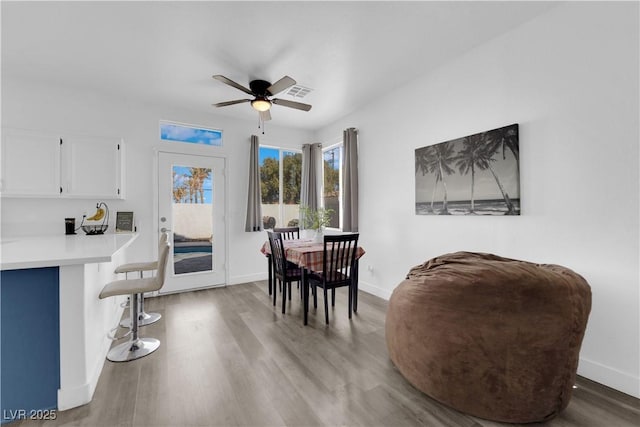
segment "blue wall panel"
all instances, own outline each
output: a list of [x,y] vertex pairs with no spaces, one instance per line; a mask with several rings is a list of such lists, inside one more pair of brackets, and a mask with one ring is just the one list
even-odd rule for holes
[[59,317],[59,267],[1,271],[0,276],[0,374],[1,388],[0,401],[3,423],[11,421],[11,415],[22,409],[28,414],[30,410],[41,409],[52,409],[57,407],[57,392],[60,386],[60,360]]

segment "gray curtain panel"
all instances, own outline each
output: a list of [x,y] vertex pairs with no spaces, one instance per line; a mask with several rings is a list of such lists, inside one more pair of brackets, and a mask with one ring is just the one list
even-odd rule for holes
[[318,189],[320,181],[320,176],[319,161],[322,156],[320,143],[304,144],[302,147],[302,166],[301,189],[300,204],[305,205],[316,210],[319,206],[319,193]]
[[259,158],[259,138],[252,134],[251,141],[249,167],[249,175],[248,198],[245,231],[248,232],[262,231],[263,229],[261,205],[261,190],[260,181]]
[[354,128],[349,128],[343,131],[343,161],[342,168],[343,184],[342,195],[343,225],[342,230],[349,232],[358,232],[358,145],[357,130]]

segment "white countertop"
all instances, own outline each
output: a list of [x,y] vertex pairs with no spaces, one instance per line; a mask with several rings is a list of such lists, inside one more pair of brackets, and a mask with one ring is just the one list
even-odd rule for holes
[[137,237],[138,233],[112,233],[101,235],[62,235],[34,237],[9,237],[0,241],[0,270],[35,268],[68,265],[108,262],[115,253],[131,244]]

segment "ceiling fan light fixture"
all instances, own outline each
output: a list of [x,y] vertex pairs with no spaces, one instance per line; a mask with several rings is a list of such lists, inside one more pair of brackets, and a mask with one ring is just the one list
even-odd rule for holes
[[271,102],[268,100],[264,98],[259,98],[252,101],[251,102],[252,107],[256,110],[260,112],[268,111],[271,107]]

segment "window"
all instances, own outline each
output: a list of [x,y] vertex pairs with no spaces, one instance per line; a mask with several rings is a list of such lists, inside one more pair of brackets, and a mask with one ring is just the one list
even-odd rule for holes
[[263,226],[266,230],[276,227],[298,226],[299,215],[302,157],[301,152],[265,146],[261,146],[259,154],[260,177],[261,183]]
[[341,221],[341,200],[342,178],[341,168],[342,158],[342,143],[323,149],[323,204],[324,208],[333,210],[329,227],[338,229],[341,228],[340,219]]
[[214,146],[222,146],[222,131],[196,126],[160,121],[160,138],[165,141],[180,142],[195,144]]

